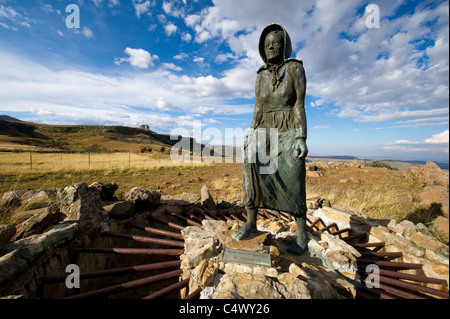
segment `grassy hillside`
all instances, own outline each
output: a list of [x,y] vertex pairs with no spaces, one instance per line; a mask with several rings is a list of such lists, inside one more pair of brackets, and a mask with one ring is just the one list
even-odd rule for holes
[[176,143],[176,140],[171,140],[169,135],[158,134],[150,130],[119,126],[94,126],[84,125],[80,126],[64,125],[50,125],[2,120],[0,118],[0,151],[9,151],[13,150],[54,152],[63,151],[115,152],[119,151],[126,152],[139,152],[142,147],[151,148],[158,151],[162,146],[167,148]]

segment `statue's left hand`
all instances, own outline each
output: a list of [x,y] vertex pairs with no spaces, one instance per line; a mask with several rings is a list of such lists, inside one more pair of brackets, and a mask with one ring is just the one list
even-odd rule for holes
[[298,158],[304,158],[306,157],[308,153],[308,149],[306,145],[305,139],[301,139],[303,138],[297,140],[294,151],[294,156],[296,156]]

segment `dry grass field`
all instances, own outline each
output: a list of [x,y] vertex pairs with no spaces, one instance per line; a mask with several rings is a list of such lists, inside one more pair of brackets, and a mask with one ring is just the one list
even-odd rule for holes
[[[242,181],[240,164],[173,163],[167,153],[153,152],[149,154],[131,153],[108,153],[104,154],[70,153],[31,153],[31,166],[29,152],[11,153],[0,153],[0,193],[20,189],[43,189],[61,187],[80,182],[92,183],[98,181],[104,183],[115,182],[119,185],[118,196],[135,186],[161,190],[167,194],[177,194],[185,192],[199,194],[202,186],[207,185],[213,197],[231,202],[242,197]],[[338,169],[327,169],[321,171],[322,176],[317,178],[307,177],[307,198],[328,199],[332,205],[359,212],[373,218],[401,220],[418,210],[418,194],[421,186],[414,180],[410,179],[404,171],[394,171],[383,168],[360,167],[362,168],[346,167]]]

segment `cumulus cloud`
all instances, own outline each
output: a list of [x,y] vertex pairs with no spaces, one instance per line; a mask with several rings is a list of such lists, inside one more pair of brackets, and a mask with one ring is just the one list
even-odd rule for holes
[[434,144],[449,144],[449,130],[447,130],[441,133],[435,134],[431,137],[427,139],[425,139],[425,143]]
[[150,1],[148,0],[132,0],[133,8],[134,6],[135,12],[137,17],[140,18],[142,14],[147,13],[150,9],[152,5]]
[[[308,82],[307,95],[318,99],[309,106],[325,106],[324,101],[339,108],[338,116],[361,122],[373,122],[396,121],[419,119],[423,116],[434,118],[448,114],[448,76],[449,72],[448,55],[448,2],[428,6],[418,6],[414,13],[391,19],[402,3],[384,1],[379,3],[381,18],[379,29],[368,29],[364,23],[367,16],[360,1],[355,0],[305,1],[287,0],[281,5],[275,5],[269,0],[248,1],[234,0],[215,0],[214,6],[206,8],[199,13],[187,15],[184,20],[185,24],[195,32],[194,41],[201,44],[213,39],[227,42],[234,56],[242,58],[234,69],[244,66],[256,68],[262,63],[257,47],[260,32],[267,24],[277,21],[281,22],[290,34],[296,58],[303,60]],[[221,55],[216,62],[226,61],[227,55]]]
[[164,26],[165,34],[168,36],[172,36],[178,29],[176,25],[170,22],[168,23]]
[[137,68],[146,69],[150,66],[154,66],[154,61],[160,58],[156,55],[151,55],[148,51],[141,49],[134,49],[127,47],[125,50],[125,52],[129,57],[116,58],[114,62],[117,66],[124,62],[129,62],[131,66]]
[[[161,68],[145,73],[141,72],[125,76],[113,76],[67,69],[56,71],[15,55],[8,54],[0,50],[0,86],[3,90],[0,105],[1,112],[31,112],[37,117],[27,119],[44,123],[48,121],[59,124],[92,124],[138,126],[143,122],[147,123],[157,131],[169,133],[172,128],[182,125],[189,125],[190,114],[227,114],[234,115],[251,113],[254,107],[250,105],[228,105],[226,97],[222,99],[215,96],[204,93],[204,88],[210,93],[220,89],[215,81],[209,82],[209,79],[194,79],[200,84],[185,87],[188,83],[192,84],[192,77],[172,75],[171,70],[179,70],[177,66],[172,64],[162,64]],[[149,65],[148,55],[138,49],[127,49],[126,62],[143,67]],[[168,112],[186,113],[179,116],[170,116],[163,113]],[[117,114],[123,114],[118,118]]]
[[162,8],[167,15],[179,18],[183,17],[185,15],[184,11],[184,7],[180,7],[178,3],[169,1],[163,1]]
[[442,132],[435,134],[428,138],[421,141],[399,140],[392,142],[387,142],[383,147],[384,150],[397,153],[400,152],[428,153],[440,153],[449,154],[449,129]]

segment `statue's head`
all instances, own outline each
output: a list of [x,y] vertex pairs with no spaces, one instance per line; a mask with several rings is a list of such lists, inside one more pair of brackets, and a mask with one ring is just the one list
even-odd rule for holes
[[292,47],[290,38],[288,34],[282,26],[278,24],[271,24],[264,28],[260,37],[259,50],[261,57],[266,64],[277,64],[290,57],[292,51]]

